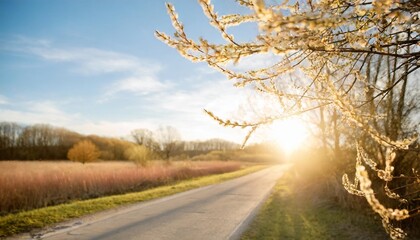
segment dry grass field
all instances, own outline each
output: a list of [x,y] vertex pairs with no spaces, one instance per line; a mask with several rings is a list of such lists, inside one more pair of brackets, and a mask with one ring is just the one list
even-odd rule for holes
[[109,195],[138,191],[180,180],[213,174],[228,172],[240,169],[242,164],[235,162],[209,161],[191,162],[183,161],[166,164],[162,162],[153,162],[146,167],[140,167],[130,162],[102,162],[85,164],[62,161],[2,161],[0,165],[0,215],[64,203],[74,200],[93,198]]

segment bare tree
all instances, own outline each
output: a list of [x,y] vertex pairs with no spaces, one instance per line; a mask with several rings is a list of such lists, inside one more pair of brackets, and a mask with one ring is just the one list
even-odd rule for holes
[[177,129],[171,126],[161,126],[156,130],[155,137],[156,135],[156,140],[160,147],[160,150],[164,159],[169,160],[173,153],[178,149],[178,145],[181,139],[181,136]]
[[132,131],[131,132],[131,137],[134,139],[135,143],[139,145],[147,148],[150,152],[148,155],[149,160],[150,159],[156,157],[159,153],[161,149],[159,144],[155,138],[156,138],[156,134],[151,131],[152,130],[144,129],[136,129]]
[[146,147],[151,148],[153,144],[154,140],[153,132],[151,130],[145,129],[136,129],[132,131],[131,130],[131,135],[134,140],[138,145],[142,145]]
[[18,139],[23,129],[21,126],[15,123],[7,122],[1,122],[0,125],[0,153],[1,151],[0,158],[3,159],[15,159],[17,156]]

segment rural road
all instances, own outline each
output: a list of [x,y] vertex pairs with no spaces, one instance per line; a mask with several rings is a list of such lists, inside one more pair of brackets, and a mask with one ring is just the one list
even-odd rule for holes
[[258,207],[267,196],[277,180],[288,166],[277,165],[246,176],[222,183],[193,190],[167,197],[142,203],[92,216],[87,219],[74,220],[66,225],[56,227],[54,231],[36,237],[38,239],[61,239],[93,239],[154,239],[182,239],[207,240],[238,239]]

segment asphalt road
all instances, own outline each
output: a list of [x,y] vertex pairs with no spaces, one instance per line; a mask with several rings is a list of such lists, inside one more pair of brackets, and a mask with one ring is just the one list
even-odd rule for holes
[[37,239],[84,239],[143,239],[148,240],[181,239],[208,240],[237,239],[250,221],[260,205],[269,194],[276,181],[282,174],[287,166],[278,166],[271,167],[249,175],[222,183],[193,190],[163,198],[93,215],[87,218],[83,218],[57,226],[45,234],[38,235]]

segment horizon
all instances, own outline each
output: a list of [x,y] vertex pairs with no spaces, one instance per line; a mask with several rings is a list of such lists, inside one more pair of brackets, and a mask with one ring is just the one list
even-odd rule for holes
[[[5,123],[8,124],[17,124],[19,127],[24,128],[29,127],[33,127],[37,125],[41,125],[60,130],[61,129],[66,130],[73,133],[79,134],[83,137],[87,137],[87,138],[91,137],[108,138],[126,141],[135,143],[135,140],[132,135],[130,131],[130,133],[124,136],[112,136],[96,134],[85,134],[75,131],[72,129],[67,128],[46,123],[26,124],[24,124],[16,122],[12,122],[0,121],[0,125]],[[181,139],[176,141],[183,142],[205,142],[214,140],[223,141],[234,144],[240,146],[240,143],[228,140],[221,138],[196,139],[190,140],[181,138]],[[160,129],[148,129],[146,130],[150,130],[154,133]],[[266,142],[259,142],[258,144],[266,144]],[[144,130],[142,129],[132,129],[135,130]],[[248,144],[251,145],[256,144],[258,143],[251,143],[253,144]]]

